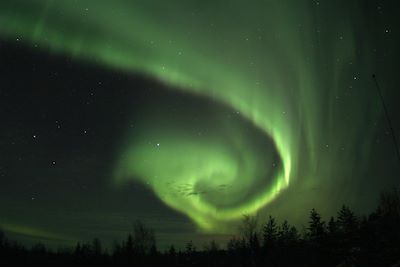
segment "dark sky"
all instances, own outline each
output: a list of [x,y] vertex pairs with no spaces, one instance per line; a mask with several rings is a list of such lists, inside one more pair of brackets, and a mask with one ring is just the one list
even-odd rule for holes
[[1,71],[4,78],[1,93],[1,121],[5,130],[1,134],[1,204],[2,224],[14,234],[22,234],[18,238],[26,239],[25,235],[40,239],[47,236],[37,232],[59,233],[62,228],[60,239],[68,238],[88,240],[95,236],[100,236],[108,240],[121,239],[129,232],[134,221],[139,219],[157,228],[157,235],[173,235],[173,240],[187,238],[194,230],[194,226],[183,216],[167,208],[147,189],[137,183],[118,189],[112,186],[109,178],[112,174],[115,161],[116,147],[120,144],[121,132],[137,126],[133,116],[144,108],[157,107],[170,112],[175,107],[179,109],[188,102],[196,106],[198,110],[211,105],[203,100],[173,92],[166,87],[139,76],[122,74],[106,69],[102,69],[60,56],[49,55],[43,51],[31,49],[23,45],[2,42],[1,47]]
[[173,1],[167,5],[161,0],[145,4],[134,1],[34,1],[6,1],[0,4],[0,225],[10,237],[28,244],[41,240],[55,247],[98,237],[108,244],[125,236],[137,219],[154,228],[160,247],[174,243],[180,245],[191,239],[199,244],[208,239],[224,240],[234,232],[243,214],[258,214],[261,221],[270,214],[303,226],[310,208],[317,208],[325,218],[335,214],[339,206],[347,202],[359,215],[371,211],[381,191],[399,184],[399,163],[388,123],[371,74],[376,73],[396,137],[400,142],[400,117],[398,81],[400,34],[397,1],[268,1],[232,2],[228,5],[221,1]]

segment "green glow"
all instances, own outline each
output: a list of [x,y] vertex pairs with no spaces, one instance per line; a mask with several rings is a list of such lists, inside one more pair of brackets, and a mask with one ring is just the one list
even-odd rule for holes
[[[345,72],[350,62],[357,62],[355,33],[352,27],[356,6],[350,4],[344,9],[334,3],[324,3],[326,7],[322,12],[313,4],[299,4],[297,0],[287,1],[255,1],[250,4],[234,1],[214,1],[202,4],[198,1],[111,1],[84,0],[80,1],[59,0],[55,1],[36,0],[22,5],[18,1],[5,0],[0,2],[0,34],[5,37],[40,46],[52,52],[65,54],[125,71],[146,75],[186,92],[207,97],[230,107],[264,132],[266,139],[271,137],[282,162],[281,168],[263,192],[238,203],[234,200],[244,199],[242,190],[249,189],[257,179],[261,179],[271,165],[267,157],[260,159],[259,155],[250,150],[239,126],[226,124],[221,127],[236,129],[223,137],[232,141],[229,145],[218,139],[195,139],[182,133],[177,129],[157,137],[155,133],[168,131],[168,126],[151,127],[143,130],[141,137],[128,135],[117,164],[114,179],[119,184],[127,182],[133,177],[148,185],[163,202],[193,219],[203,230],[222,230],[227,222],[238,219],[245,213],[255,213],[275,199],[296,179],[303,179],[303,184],[310,186],[320,177],[333,170],[329,162],[338,157],[338,152],[330,152],[329,156],[321,148],[328,144],[349,144],[358,137],[358,125],[353,125],[354,129],[342,129],[333,136],[329,133],[335,131],[334,105],[329,94],[340,95],[347,89],[344,85],[354,77]],[[207,201],[202,194],[183,195],[166,185],[172,185],[176,188],[188,183],[193,189],[201,183],[215,189],[222,184],[232,184],[232,190],[221,195],[221,201],[233,205],[221,206],[218,200]],[[317,32],[319,16],[323,17],[333,11],[342,13],[342,21],[333,26],[326,24],[324,39]],[[356,120],[362,117],[361,104],[353,104],[351,116]],[[239,164],[231,149],[232,144],[245,160]],[[160,148],[148,144],[149,139],[159,140]],[[363,62],[366,73],[370,68],[369,62]]]
[[5,231],[17,234],[19,234],[36,238],[51,240],[60,240],[69,242],[73,243],[77,240],[69,236],[61,235],[55,233],[40,229],[24,225],[14,224],[3,223],[0,225]]
[[[285,179],[275,147],[271,142],[262,142],[263,149],[257,149],[258,141],[254,141],[254,136],[247,133],[243,127],[250,127],[235,120],[229,120],[222,118],[209,119],[219,123],[219,131],[214,131],[198,136],[188,127],[188,123],[175,115],[175,125],[163,125],[164,119],[158,114],[146,119],[146,123],[136,124],[135,128],[140,128],[128,134],[129,138],[115,175],[118,182],[123,183],[133,175],[152,188],[165,203],[174,208],[187,214],[203,228],[211,230],[217,225],[222,229],[221,221],[227,221],[239,218],[245,213],[251,213],[255,212],[266,204],[281,190],[287,185]],[[264,180],[260,185],[266,187],[257,193],[257,185]],[[204,125],[203,121],[197,121],[197,124]],[[268,172],[273,168],[273,173]],[[247,196],[250,191],[252,196]]]

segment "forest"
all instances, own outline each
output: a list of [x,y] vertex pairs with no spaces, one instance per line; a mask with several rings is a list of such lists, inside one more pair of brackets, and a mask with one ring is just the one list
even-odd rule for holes
[[336,215],[325,221],[315,209],[311,209],[307,226],[304,231],[300,231],[286,220],[278,224],[275,218],[271,216],[264,222],[260,222],[257,217],[248,215],[244,216],[237,235],[231,238],[224,247],[212,240],[201,248],[197,248],[190,240],[183,249],[179,250],[172,245],[168,250],[158,250],[156,243],[156,236],[154,231],[139,221],[134,223],[132,231],[123,241],[117,244],[110,250],[103,248],[100,240],[96,238],[91,243],[78,243],[74,248],[62,249],[55,251],[47,248],[41,243],[28,248],[15,241],[9,240],[4,232],[0,230],[0,266],[159,266],[319,266],[323,267],[366,266],[400,266],[400,190],[395,188],[382,193],[376,208],[369,215],[357,216],[348,206],[343,205]]

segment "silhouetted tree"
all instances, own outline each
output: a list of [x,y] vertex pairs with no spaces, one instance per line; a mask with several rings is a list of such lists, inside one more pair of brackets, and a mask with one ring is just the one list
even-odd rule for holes
[[204,249],[206,252],[213,253],[217,252],[219,249],[219,247],[215,240],[211,240],[209,243],[204,246]]
[[282,248],[287,248],[293,246],[297,241],[299,237],[297,230],[294,226],[290,226],[290,225],[287,220],[284,220],[280,227],[278,229],[277,240],[278,245]]
[[311,266],[318,266],[323,260],[326,256],[325,250],[326,232],[325,222],[321,218],[320,214],[313,208],[310,213],[309,218],[308,231],[306,235],[309,247],[309,261]]
[[328,224],[328,234],[332,237],[336,236],[338,232],[338,226],[337,222],[336,222],[334,217],[332,216],[329,221]]
[[227,244],[227,250],[232,253],[240,251],[245,249],[246,247],[246,243],[244,239],[239,239],[234,237],[230,239]]
[[381,193],[378,205],[377,210],[382,216],[390,217],[392,219],[396,220],[400,220],[400,191],[397,187],[387,191],[384,191]]
[[2,229],[0,227],[0,246],[1,248],[4,244],[5,240],[5,235]]
[[95,238],[92,242],[92,246],[94,255],[98,256],[102,254],[102,248],[100,240],[97,238]]
[[139,221],[136,221],[133,228],[134,231],[133,244],[134,249],[138,254],[143,255],[150,254],[151,250],[156,248],[155,238],[153,230],[149,228],[144,226],[144,224]]
[[128,234],[127,240],[126,241],[123,247],[123,249],[126,253],[131,254],[134,252],[134,243],[133,238],[131,234]]
[[277,241],[278,231],[278,227],[277,227],[275,219],[271,216],[270,215],[267,222],[263,227],[263,247],[267,250],[271,249],[275,247]]
[[194,245],[192,240],[191,240],[186,244],[185,248],[185,252],[184,255],[186,256],[184,265],[187,266],[192,266],[196,265],[196,261],[195,257],[196,253],[196,248]]
[[244,215],[243,218],[242,222],[239,228],[240,232],[248,247],[256,246],[255,242],[258,242],[258,246],[259,244],[257,234],[257,228],[258,220],[256,216]]
[[156,250],[154,232],[138,222],[134,226],[133,235],[129,234],[123,242],[114,244],[114,249],[111,254],[104,250],[99,239],[95,239],[89,243],[77,243],[75,249],[61,249],[54,252],[47,248],[42,244],[38,244],[28,249],[15,242],[8,241],[0,230],[0,266],[94,266],[98,267],[107,266],[193,266],[220,267],[227,266],[231,267],[240,266],[301,266],[325,266],[329,267],[346,266],[380,266],[385,267],[400,266],[400,196],[399,191],[395,189],[383,193],[376,210],[368,216],[358,218],[347,206],[343,206],[338,213],[337,220],[332,216],[326,226],[320,215],[314,208],[310,213],[309,222],[304,238],[300,238],[296,228],[285,221],[278,227],[276,221],[270,216],[262,228],[263,248],[270,247],[262,252],[259,247],[256,217],[245,216],[240,229],[240,237],[233,237],[227,244],[227,250],[220,249],[214,240],[205,246],[203,251],[197,251],[192,241],[187,243],[184,252],[177,253],[174,246],[162,253]]
[[290,229],[288,236],[288,239],[290,244],[294,244],[297,243],[300,237],[299,233],[298,232],[296,227],[295,226],[291,226]]
[[325,222],[321,220],[321,217],[319,213],[314,209],[312,209],[310,213],[310,217],[308,231],[308,236],[311,241],[319,243],[322,241],[325,236],[326,232],[325,227]]
[[358,219],[350,209],[347,205],[343,205],[339,211],[337,216],[338,234],[338,241],[337,243],[339,256],[342,260],[342,263],[348,265],[355,265],[356,259],[360,249],[359,244],[358,246],[359,232],[358,234],[359,226]]
[[179,265],[177,263],[177,253],[175,248],[174,245],[171,245],[169,248],[167,253],[166,254],[168,262],[167,266],[175,266]]
[[399,260],[400,250],[400,192],[398,188],[394,188],[383,192],[382,191],[376,211],[370,215],[369,221],[370,231],[375,234],[374,243],[375,241],[375,249],[379,258],[385,258],[385,262],[381,262],[384,264],[393,264]]
[[338,227],[340,232],[346,235],[351,235],[355,233],[358,227],[358,219],[350,209],[350,208],[344,205],[343,205],[339,212],[338,211],[337,221]]
[[46,254],[47,250],[44,244],[42,243],[38,243],[34,245],[33,245],[31,249],[31,252],[38,254]]
[[175,245],[171,245],[168,251],[169,255],[171,256],[175,256],[176,254],[176,250],[174,246]]
[[196,251],[196,247],[194,245],[192,240],[191,240],[186,244],[185,249],[185,253],[190,255],[191,254],[195,253]]
[[89,257],[92,253],[92,250],[90,245],[88,244],[82,244],[81,246],[81,250],[82,254],[85,258]]
[[256,232],[252,237],[250,241],[249,246],[250,249],[253,253],[257,253],[259,251],[260,247],[260,242],[258,236],[258,235]]
[[290,230],[290,227],[287,220],[284,220],[280,227],[278,229],[278,240],[280,244],[280,245],[284,246],[286,245]]

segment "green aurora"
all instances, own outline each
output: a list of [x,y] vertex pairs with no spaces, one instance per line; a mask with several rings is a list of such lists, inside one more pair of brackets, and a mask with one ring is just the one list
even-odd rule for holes
[[[295,0],[273,1],[156,1],[40,0],[30,1],[2,0],[0,4],[0,37],[46,49],[50,53],[62,54],[122,71],[147,76],[171,87],[227,106],[246,120],[250,126],[262,131],[265,149],[261,152],[241,124],[221,118],[213,118],[222,127],[218,133],[195,138],[181,121],[173,125],[162,124],[162,116],[154,116],[155,110],[143,115],[140,131],[133,135],[128,129],[124,136],[112,178],[116,185],[125,185],[134,179],[148,186],[166,205],[187,215],[203,230],[214,232],[228,232],[230,223],[238,220],[245,214],[255,214],[285,194],[294,186],[299,192],[322,185],[327,186],[338,182],[335,177],[345,177],[351,168],[358,166],[352,175],[360,176],[369,156],[369,144],[372,134],[368,122],[380,116],[373,90],[356,91],[357,88],[371,88],[369,77],[373,70],[373,64],[364,54],[370,50],[371,37],[361,13],[361,1],[299,1]],[[358,186],[349,181],[345,186],[353,189]],[[332,190],[327,198],[336,194]],[[254,190],[255,185],[264,187]],[[155,117],[150,123],[148,117]],[[288,210],[287,204],[282,210]]]

